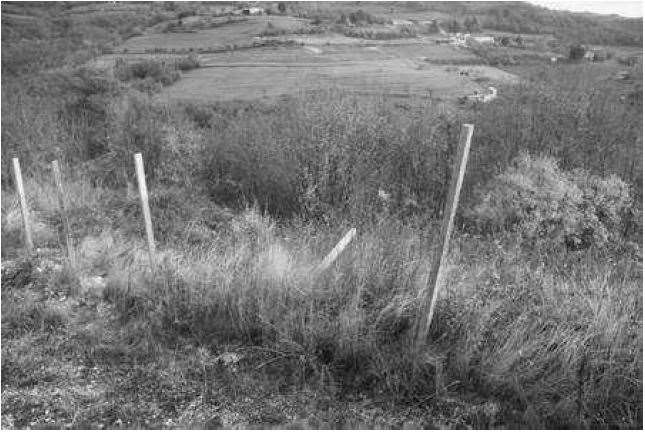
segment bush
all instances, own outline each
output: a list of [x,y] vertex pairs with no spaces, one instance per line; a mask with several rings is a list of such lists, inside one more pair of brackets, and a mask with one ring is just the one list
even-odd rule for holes
[[198,68],[200,67],[200,63],[197,55],[193,54],[183,57],[181,57],[175,60],[175,68],[182,71],[186,71]]
[[450,162],[457,139],[458,129],[440,119],[435,127],[426,123],[427,116],[406,116],[376,99],[365,105],[355,98],[332,92],[308,98],[296,98],[270,109],[247,107],[244,116],[227,114],[220,127],[211,127],[205,131],[210,150],[205,158],[205,174],[213,196],[230,205],[256,201],[273,215],[299,215],[311,218],[328,217],[335,213],[371,218],[380,205],[377,195],[379,187],[384,187],[401,203],[409,198],[434,215],[441,208],[451,167]]
[[385,24],[390,22],[389,20],[379,17],[373,15],[362,10],[355,11],[357,12],[352,12],[347,15],[342,12],[336,21],[339,24],[349,24],[353,25],[360,26],[375,24]]
[[343,30],[344,36],[367,39],[385,40],[401,38],[412,38],[417,36],[417,32],[415,27],[411,25],[403,25],[405,26],[400,26],[395,29],[385,28],[364,28],[348,27]]
[[580,169],[570,172],[562,171],[554,159],[545,157],[536,158],[525,154],[515,160],[513,165],[486,185],[480,196],[480,202],[470,211],[465,213],[465,218],[470,220],[482,231],[488,232],[511,231],[517,232],[532,244],[545,243],[562,245],[575,250],[621,242],[625,224],[625,216],[631,204],[628,185],[614,175],[603,179]]
[[586,51],[585,47],[579,44],[578,45],[574,45],[570,47],[569,58],[572,60],[581,60],[584,56],[586,52]]
[[187,59],[175,64],[159,59],[150,59],[129,63],[120,57],[115,60],[114,71],[115,77],[122,81],[128,81],[136,79],[141,80],[151,79],[156,82],[158,82],[165,86],[171,85],[179,79],[180,75],[177,69],[180,65],[186,67],[193,65],[195,61]]

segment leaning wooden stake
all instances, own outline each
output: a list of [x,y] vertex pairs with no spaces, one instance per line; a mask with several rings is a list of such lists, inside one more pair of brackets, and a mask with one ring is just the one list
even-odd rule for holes
[[453,225],[461,188],[468,158],[473,129],[473,124],[465,124],[461,127],[458,155],[452,177],[447,201],[446,201],[440,239],[435,252],[433,264],[426,291],[421,304],[420,314],[417,322],[415,343],[417,350],[425,343],[432,319],[439,290],[440,277],[443,262],[448,252],[449,242]]
[[155,246],[150,211],[148,203],[148,195],[142,157],[141,153],[136,153],[134,156],[136,172],[141,203],[147,237],[149,256],[151,268],[154,270],[155,257]]
[[336,259],[342,252],[351,241],[356,234],[356,229],[352,227],[325,258],[319,266],[317,271],[322,271],[328,268]]
[[20,166],[18,158],[12,158],[13,166],[14,181],[19,197],[19,198],[23,223],[25,247],[28,254],[33,253],[33,244],[31,236],[29,215],[23,183],[22,179]]
[[57,159],[51,162],[54,183],[56,187],[57,191],[58,202],[66,242],[66,246],[67,256],[70,263],[73,263],[73,251],[70,233],[69,222],[67,213],[64,193],[62,183],[62,178],[59,165]]

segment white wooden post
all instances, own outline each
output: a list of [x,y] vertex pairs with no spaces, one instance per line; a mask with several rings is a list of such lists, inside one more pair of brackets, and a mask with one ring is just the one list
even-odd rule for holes
[[438,295],[442,265],[448,251],[450,238],[464,175],[467,163],[473,130],[473,124],[463,124],[461,128],[458,155],[454,168],[447,200],[445,206],[441,234],[436,248],[431,272],[424,298],[423,297],[417,323],[415,343],[417,350],[425,343],[433,315]]
[[346,234],[337,244],[325,258],[319,266],[317,271],[322,271],[328,268],[336,259],[340,254],[352,240],[356,234],[356,229],[352,227]]
[[65,197],[62,184],[62,178],[59,165],[57,160],[51,161],[53,178],[57,191],[58,202],[61,215],[66,244],[67,256],[70,263],[73,262],[73,253],[72,242],[70,232],[69,222],[66,209]]
[[13,166],[14,181],[19,197],[21,212],[23,223],[25,247],[28,254],[33,253],[33,244],[31,235],[29,215],[23,183],[21,174],[21,170],[18,158],[12,158]]
[[142,157],[141,153],[136,153],[134,156],[136,173],[142,209],[147,237],[149,256],[151,268],[154,270],[155,257],[155,246],[150,212],[148,202],[148,194],[145,177]]

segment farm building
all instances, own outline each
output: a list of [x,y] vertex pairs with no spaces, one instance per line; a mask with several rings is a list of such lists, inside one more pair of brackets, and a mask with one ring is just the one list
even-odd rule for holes
[[585,52],[583,59],[589,61],[595,61],[593,62],[603,61],[607,60],[607,53],[605,50],[597,48],[588,48]]
[[243,8],[242,10],[242,14],[245,15],[261,15],[264,13],[264,9],[259,7],[249,7],[247,8]]
[[587,50],[582,58],[588,61],[593,61],[594,59],[594,51],[592,50]]
[[494,37],[492,36],[472,36],[468,35],[469,39],[481,44],[491,44],[491,45],[495,43]]
[[593,61],[603,61],[607,60],[608,56],[607,51],[603,50],[594,50],[594,54]]
[[450,42],[452,45],[459,46],[465,46],[467,41],[467,39],[469,36],[469,34],[455,33],[457,34],[451,34],[450,38]]
[[496,87],[488,87],[488,93],[484,94],[477,91],[470,95],[460,98],[461,103],[469,102],[476,103],[486,103],[491,101],[497,98],[498,94]]

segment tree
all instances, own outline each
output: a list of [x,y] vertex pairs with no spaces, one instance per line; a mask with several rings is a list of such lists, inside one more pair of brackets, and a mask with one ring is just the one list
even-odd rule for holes
[[502,36],[500,40],[500,44],[505,47],[509,45],[510,41],[510,38],[507,36]]
[[476,17],[470,17],[465,19],[464,23],[464,27],[465,27],[467,31],[471,33],[479,31],[480,29],[478,21]]
[[280,13],[284,14],[286,11],[286,6],[284,2],[279,2],[278,5],[278,9]]
[[448,31],[451,33],[458,33],[462,31],[462,27],[460,23],[455,19],[454,19],[449,23],[448,27]]
[[570,47],[569,58],[572,60],[579,60],[583,58],[586,52],[586,50],[584,46],[580,44],[578,44]]

